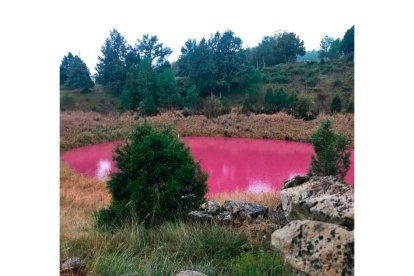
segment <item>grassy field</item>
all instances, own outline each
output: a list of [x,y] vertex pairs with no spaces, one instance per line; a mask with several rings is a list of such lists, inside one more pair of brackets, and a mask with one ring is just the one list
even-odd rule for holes
[[[275,139],[291,140],[296,141],[310,141],[310,135],[317,127],[320,122],[327,117],[332,118],[334,130],[343,133],[350,141],[350,147],[353,147],[354,133],[354,118],[353,114],[338,114],[331,116],[321,114],[315,120],[309,121],[298,119],[284,113],[270,114],[246,115],[234,113],[226,114],[214,119],[209,119],[202,115],[197,115],[185,117],[178,112],[169,112],[164,114],[145,118],[150,122],[157,126],[161,126],[165,124],[171,125],[174,130],[182,136],[218,136]],[[104,115],[96,112],[69,111],[67,112],[61,112],[60,121],[60,140],[61,150],[66,150],[75,147],[109,141],[126,139],[136,123],[143,119],[130,112],[119,114]]]
[[[63,260],[71,256],[80,256],[85,263],[85,275],[173,275],[181,270],[192,269],[211,275],[291,275],[281,258],[270,246],[270,232],[262,225],[245,226],[238,228],[211,223],[207,224],[190,223],[185,221],[167,222],[157,227],[147,228],[136,222],[127,223],[124,227],[111,232],[99,231],[93,227],[93,212],[108,205],[110,201],[110,195],[107,190],[104,182],[84,177],[73,172],[67,166],[61,165],[61,185],[60,189],[61,197],[60,219],[61,229],[60,237],[61,241],[61,259]],[[278,194],[273,195],[256,197],[246,195],[252,201],[261,203],[268,202],[278,203]],[[221,199],[224,195],[220,195],[217,199]],[[241,198],[235,195],[236,200]]]

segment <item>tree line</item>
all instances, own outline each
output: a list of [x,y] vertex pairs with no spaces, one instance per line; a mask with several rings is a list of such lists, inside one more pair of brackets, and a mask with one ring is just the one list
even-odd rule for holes
[[[244,48],[242,39],[229,30],[222,33],[216,32],[208,38],[203,38],[199,41],[192,39],[187,40],[181,49],[178,61],[171,63],[166,59],[171,55],[172,50],[159,41],[157,36],[146,34],[136,41],[135,45],[129,45],[124,37],[114,28],[103,43],[96,67],[95,83],[104,86],[108,91],[120,97],[123,109],[139,110],[146,114],[156,114],[159,107],[198,108],[202,98],[215,96],[226,101],[226,97],[235,91],[242,91],[246,93],[245,108],[249,108],[249,95],[258,93],[261,78],[259,70],[277,64],[295,62],[298,56],[304,56],[306,52],[303,40],[293,32],[278,32],[271,36],[267,36],[254,48]],[[90,89],[94,85],[89,71],[86,65],[79,56],[68,53],[63,59],[60,66],[60,85],[72,89]],[[336,59],[345,55],[353,58],[354,46],[354,26],[345,32],[343,39],[336,39],[326,36],[321,40],[320,49],[317,54],[322,61]],[[265,109],[269,112],[280,110],[293,104],[294,99],[285,99],[281,91],[275,91],[275,95],[268,92],[265,97]]]

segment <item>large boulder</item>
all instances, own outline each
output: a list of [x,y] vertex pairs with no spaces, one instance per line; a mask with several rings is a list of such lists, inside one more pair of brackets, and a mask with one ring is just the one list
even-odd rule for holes
[[338,182],[333,176],[326,177],[312,177],[309,181],[298,186],[282,190],[281,193],[282,208],[288,221],[306,219],[338,224],[352,230],[354,226],[354,192],[352,187],[347,184]]
[[312,275],[354,275],[354,239],[353,232],[335,224],[326,223],[317,221],[304,220],[302,221],[297,220],[289,222],[285,227],[274,232],[271,237],[271,242],[274,247],[282,253],[285,259],[294,269]]

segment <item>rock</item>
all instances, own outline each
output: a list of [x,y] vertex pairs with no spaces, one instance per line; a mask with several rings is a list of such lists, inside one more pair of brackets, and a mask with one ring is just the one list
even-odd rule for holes
[[306,219],[338,224],[352,230],[354,226],[354,197],[353,188],[347,184],[337,182],[334,177],[329,176],[327,177],[313,177],[307,182],[299,186],[282,190],[281,195],[282,206],[286,217],[288,221]]
[[308,181],[310,177],[305,175],[296,175],[298,176],[294,176],[294,177],[284,181],[283,184],[284,188],[282,189],[286,189],[298,186]]
[[86,274],[84,272],[83,269],[83,265],[81,259],[78,257],[71,257],[67,259],[61,264],[60,271],[60,275],[63,276],[68,276],[77,275],[81,276]]
[[228,211],[224,211],[216,215],[216,217],[215,217],[218,221],[223,222],[231,222],[233,218],[232,214],[230,214],[232,213]]
[[269,208],[266,218],[271,222],[276,224],[280,226],[281,227],[285,226],[288,222],[285,216],[285,214],[283,210],[282,204],[280,204],[275,208]]
[[281,229],[277,230],[271,235],[271,244],[282,253],[286,261],[294,268],[302,272],[312,275],[354,275],[354,240],[353,231],[349,231],[339,225],[316,221],[304,220],[302,221],[296,220],[289,223]]
[[82,265],[81,259],[78,257],[70,257],[63,262],[61,266],[61,269],[65,270],[68,269],[73,269],[81,267]]
[[205,211],[191,211],[188,215],[189,218],[194,221],[208,221],[212,219],[213,217],[212,215]]
[[185,270],[187,271],[182,271],[175,275],[178,276],[206,276],[208,275],[195,271]]
[[219,212],[221,208],[220,204],[214,201],[210,201],[210,200],[201,205],[201,209],[213,215]]
[[257,204],[238,201],[236,201],[226,200],[223,205],[223,208],[228,211],[234,216],[232,217],[238,217],[250,219],[255,219],[261,216],[263,217],[267,212],[268,208],[262,205]]

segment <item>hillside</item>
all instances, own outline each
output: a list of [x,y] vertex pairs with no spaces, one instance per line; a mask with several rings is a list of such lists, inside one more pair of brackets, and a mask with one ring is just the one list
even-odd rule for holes
[[[353,112],[354,95],[354,62],[343,59],[333,60],[322,64],[315,62],[298,62],[278,65],[265,68],[260,71],[262,80],[260,85],[259,94],[253,95],[252,98],[255,110],[262,110],[265,93],[269,87],[275,91],[281,88],[290,95],[294,95],[301,99],[306,99],[310,104],[310,110],[316,114],[330,112],[330,105],[333,98],[336,94],[340,97],[342,104],[342,112]],[[71,110],[94,111],[101,113],[110,113],[122,111],[120,108],[120,98],[107,93],[101,85],[96,85],[90,92],[83,92],[79,90],[61,90],[61,110],[67,111]],[[241,107],[245,98],[246,91],[233,91],[228,97],[228,101],[231,107]]]
[[[329,113],[331,101],[335,95],[339,95],[343,107],[342,112],[353,112],[354,96],[354,62],[343,59],[339,59],[322,64],[315,62],[299,62],[284,64],[280,64],[272,67],[268,67],[261,70],[262,82],[260,89],[260,93],[256,106],[258,107],[263,105],[264,97],[267,89],[270,88],[275,91],[281,88],[286,92],[309,100],[311,104],[311,109],[317,113]],[[239,92],[229,96],[229,101],[231,105],[242,105],[244,98],[244,92]]]

